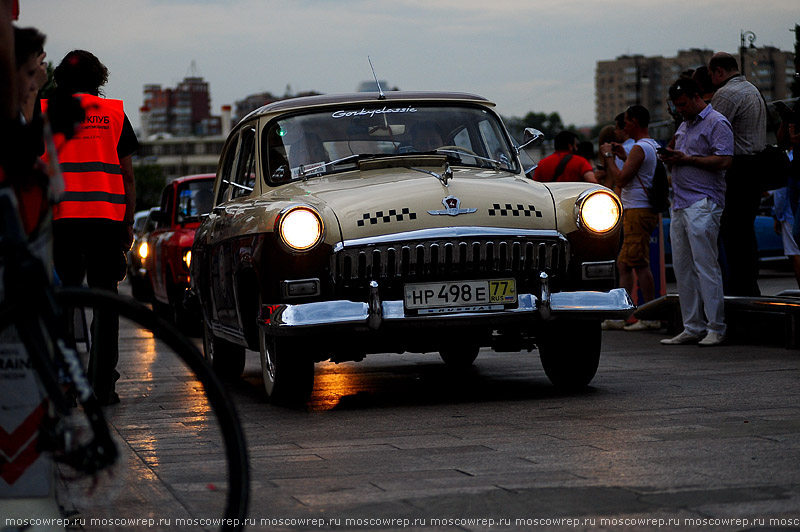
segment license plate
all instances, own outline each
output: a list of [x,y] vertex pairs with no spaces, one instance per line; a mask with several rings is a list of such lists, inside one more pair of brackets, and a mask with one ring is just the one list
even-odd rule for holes
[[468,309],[474,307],[478,310],[485,310],[479,307],[490,305],[496,305],[501,309],[502,305],[516,303],[517,299],[514,279],[500,279],[495,280],[460,281],[450,282],[415,283],[405,285],[405,307],[411,309],[450,308],[464,308]]

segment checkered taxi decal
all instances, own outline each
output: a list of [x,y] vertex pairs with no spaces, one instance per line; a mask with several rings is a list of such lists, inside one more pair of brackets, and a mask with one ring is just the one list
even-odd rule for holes
[[512,205],[508,203],[503,206],[498,203],[494,203],[492,208],[488,210],[488,216],[510,216],[517,217],[522,216],[529,217],[533,216],[538,217],[542,217],[542,212],[537,210],[534,205],[529,205],[525,206],[521,204]]
[[378,211],[374,214],[370,213],[365,213],[362,215],[362,219],[357,221],[357,225],[360,227],[364,226],[367,222],[371,225],[375,225],[382,222],[387,223],[394,221],[400,222],[406,220],[415,220],[417,216],[415,212],[411,212],[409,208],[404,208],[398,213],[396,209],[391,209],[387,212],[382,211]]

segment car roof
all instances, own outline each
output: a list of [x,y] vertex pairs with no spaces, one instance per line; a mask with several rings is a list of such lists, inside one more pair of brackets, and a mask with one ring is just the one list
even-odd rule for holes
[[242,122],[255,116],[287,111],[340,104],[364,104],[379,105],[391,102],[418,102],[422,101],[435,102],[466,102],[477,103],[494,107],[494,103],[481,96],[469,93],[426,91],[387,91],[381,94],[377,92],[364,92],[340,94],[306,96],[281,100],[267,104],[247,115]]
[[188,181],[192,181],[206,179],[214,179],[217,175],[213,173],[206,173],[204,174],[198,174],[183,176],[174,179],[169,182],[172,183],[180,183]]

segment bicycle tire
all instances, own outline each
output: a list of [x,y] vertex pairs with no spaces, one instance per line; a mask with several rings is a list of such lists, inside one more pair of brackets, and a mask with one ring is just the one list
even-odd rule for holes
[[202,384],[211,407],[220,425],[228,468],[228,491],[222,531],[243,530],[249,502],[249,462],[245,438],[238,415],[228,394],[220,381],[210,369],[196,346],[170,323],[145,306],[127,297],[101,290],[82,288],[58,288],[55,296],[62,307],[106,308],[150,331],[177,354]]

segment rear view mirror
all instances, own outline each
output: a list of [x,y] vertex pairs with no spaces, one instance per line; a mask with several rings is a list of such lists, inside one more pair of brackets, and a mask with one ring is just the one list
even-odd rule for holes
[[524,148],[529,145],[543,138],[544,134],[540,131],[534,128],[525,128],[523,136],[523,142],[521,146],[517,147],[517,154]]

